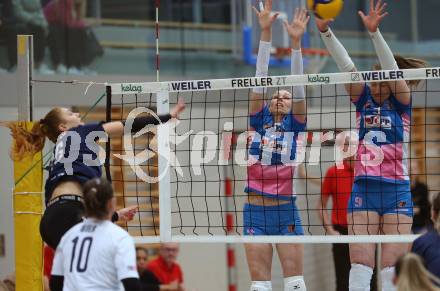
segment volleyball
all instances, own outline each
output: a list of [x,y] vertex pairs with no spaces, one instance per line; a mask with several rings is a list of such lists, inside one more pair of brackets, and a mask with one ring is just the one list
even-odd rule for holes
[[313,12],[318,18],[323,19],[331,19],[337,17],[341,11],[344,3],[343,0],[309,0],[307,1],[309,10],[313,11]]

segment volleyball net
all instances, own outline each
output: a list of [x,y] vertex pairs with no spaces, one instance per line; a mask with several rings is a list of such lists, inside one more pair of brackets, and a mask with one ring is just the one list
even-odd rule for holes
[[[399,234],[399,220],[395,226],[397,230],[395,235],[382,235],[378,232],[366,235],[333,236],[327,234],[320,218],[321,184],[328,168],[344,155],[342,147],[337,141],[341,135],[357,136],[356,110],[343,84],[421,80],[418,86],[412,89],[412,119],[410,125],[411,132],[402,147],[408,149],[407,155],[403,155],[403,163],[408,165],[407,170],[411,180],[424,181],[432,192],[438,191],[440,187],[437,176],[440,172],[439,160],[440,100],[437,96],[440,88],[440,68],[427,68],[392,71],[366,71],[362,72],[279,76],[202,80],[138,83],[118,83],[107,86],[107,121],[120,120],[140,114],[165,114],[183,97],[187,107],[178,120],[146,129],[134,136],[111,140],[108,144],[106,170],[111,175],[120,204],[139,206],[139,215],[125,226],[138,242],[147,243],[162,241],[197,242],[287,242],[310,243],[353,242],[411,242],[415,235]],[[298,169],[303,166],[305,170],[303,175],[297,174],[293,179],[297,205],[305,236],[251,236],[243,234],[243,205],[248,202],[248,195],[244,190],[248,180],[247,171],[250,161],[248,153],[250,141],[255,135],[249,123],[249,103],[253,87],[267,87],[263,97],[267,103],[277,91],[301,85],[306,86],[307,116],[307,129],[298,134],[303,143],[298,144],[297,156],[302,156],[295,165]],[[379,114],[369,117],[374,124],[379,117],[380,129],[388,127],[390,121]],[[338,211],[347,211],[347,207],[338,206]],[[331,212],[331,203],[324,211]],[[280,223],[267,227],[280,227]]]

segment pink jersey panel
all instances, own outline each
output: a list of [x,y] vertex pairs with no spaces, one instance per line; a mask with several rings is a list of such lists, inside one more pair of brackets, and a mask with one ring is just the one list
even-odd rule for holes
[[279,165],[263,165],[259,162],[258,162],[248,167],[248,174],[247,187],[252,190],[266,194],[279,195],[293,195],[293,179],[295,170],[295,166]]
[[[362,176],[379,177],[396,180],[409,180],[407,164],[406,143],[388,144],[377,146],[365,146],[363,139],[358,146],[357,159],[355,167],[355,177]],[[379,165],[379,161],[370,161],[376,158],[374,157],[379,157],[378,151],[382,151],[383,155],[383,160]],[[363,155],[364,157],[362,162]]]

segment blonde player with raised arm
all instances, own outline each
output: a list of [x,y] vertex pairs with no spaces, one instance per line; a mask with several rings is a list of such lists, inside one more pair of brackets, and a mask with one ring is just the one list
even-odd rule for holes
[[115,209],[116,203],[111,183],[102,178],[94,178],[84,184],[84,189],[83,193],[86,219],[69,230],[62,238],[56,250],[50,283],[50,290],[55,291],[66,291],[81,290],[102,291],[121,290],[140,291],[139,277],[136,266],[136,256],[134,242],[126,231],[111,222],[111,217]]
[[[253,89],[249,106],[250,122],[251,129],[255,132],[249,147],[249,158],[252,162],[248,167],[247,185],[245,190],[248,194],[248,203],[243,207],[244,235],[303,235],[303,230],[299,213],[295,203],[296,198],[293,192],[293,182],[295,174],[295,162],[300,133],[306,130],[306,117],[305,91],[303,86],[293,87],[292,93],[286,90],[277,90],[267,104],[264,100],[264,88],[257,88]],[[271,278],[271,270],[273,251],[272,244],[256,244],[250,243],[244,245],[252,282],[250,290],[255,291],[272,291]],[[306,290],[303,274],[303,246],[299,244],[275,244],[282,265],[285,291],[302,291]],[[268,73],[268,66],[270,57],[272,26],[279,13],[272,13],[272,0],[268,0],[259,11],[254,7],[261,29],[261,36],[256,67],[256,77],[266,77]],[[291,24],[285,22],[285,27],[292,41],[292,61],[291,74],[303,74],[303,67],[301,49],[301,39],[305,31],[309,18],[306,11],[297,9]],[[283,163],[289,161],[294,163]]]
[[[366,84],[354,83],[345,86],[356,108],[357,124],[359,132],[359,144],[355,163],[354,182],[348,208],[348,224],[349,234],[364,235],[381,234],[410,234],[413,213],[407,162],[410,125],[411,119],[411,95],[410,86],[417,85],[417,81],[407,82],[401,78],[394,81]],[[362,11],[358,12],[373,42],[380,64],[373,69],[395,70],[422,67],[426,66],[425,62],[415,59],[407,59],[393,55],[378,28],[381,21],[388,14],[385,10],[386,4],[379,1],[370,0],[370,11],[366,16]],[[349,278],[349,291],[363,291],[370,290],[370,283],[375,263],[375,244],[350,244],[351,268]],[[316,23],[324,43],[341,71],[346,72],[355,72],[356,68],[345,49],[328,26],[331,20],[323,20],[316,18]],[[407,244],[386,243],[382,245],[381,274],[383,291],[395,290],[392,282],[396,260],[409,249]],[[368,161],[366,157],[377,157],[377,152],[382,152],[384,158],[380,164]]]

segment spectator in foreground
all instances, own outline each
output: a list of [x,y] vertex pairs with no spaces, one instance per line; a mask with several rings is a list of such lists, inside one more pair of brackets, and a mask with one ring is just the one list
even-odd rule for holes
[[425,266],[429,272],[436,276],[440,279],[440,193],[437,193],[432,202],[431,213],[431,217],[434,224],[434,228],[432,228],[426,233],[415,240],[412,247],[412,251],[422,257],[424,261]]
[[184,291],[185,289],[183,285],[183,273],[180,266],[176,261],[179,253],[179,244],[175,243],[164,243],[161,244],[158,257],[148,263],[147,268],[159,279],[160,283],[166,285],[170,285],[173,287],[177,286],[177,289],[167,289],[170,290],[175,290]]
[[396,291],[440,291],[432,282],[433,281],[440,285],[440,281],[427,271],[423,265],[421,258],[417,254],[408,253],[401,257],[397,262],[395,266],[395,271],[394,284],[397,288]]

